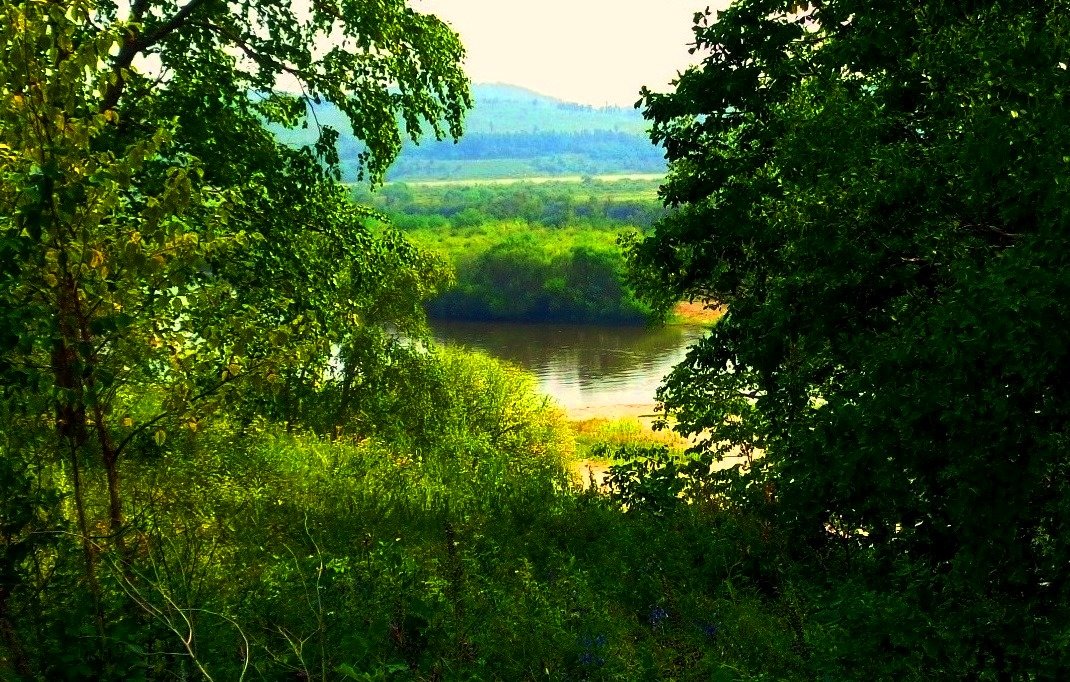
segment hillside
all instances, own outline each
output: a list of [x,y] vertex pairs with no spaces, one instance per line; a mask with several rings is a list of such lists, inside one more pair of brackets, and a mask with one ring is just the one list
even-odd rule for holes
[[638,110],[624,107],[596,107],[564,101],[517,86],[502,84],[475,84],[472,89],[475,106],[468,113],[465,126],[467,135],[485,134],[549,132],[570,133],[598,131],[620,132],[644,137],[647,124]]
[[[666,167],[661,151],[650,143],[645,133],[646,123],[638,110],[621,107],[595,107],[563,101],[515,86],[499,84],[478,84],[473,87],[474,106],[467,116],[464,136],[460,142],[438,141],[428,136],[417,146],[407,140],[402,153],[388,175],[389,180],[431,180],[629,173],[660,173]],[[325,104],[316,107],[315,117],[320,125],[328,125],[341,131],[340,149],[345,180],[355,180],[357,172],[357,157],[364,147],[352,136],[349,124],[335,107]],[[309,144],[314,138],[315,132],[311,129],[278,131],[280,139],[290,144]]]

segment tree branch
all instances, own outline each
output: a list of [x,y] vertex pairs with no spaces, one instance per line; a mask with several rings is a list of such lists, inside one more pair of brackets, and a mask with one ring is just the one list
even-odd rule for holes
[[[139,425],[122,440],[115,449],[115,456],[118,457],[135,437],[144,432],[149,428],[167,417],[176,414],[176,410],[165,410],[149,420]],[[194,403],[215,393],[228,384],[240,377],[229,375],[217,383],[198,394],[187,402]],[[243,373],[242,378],[247,374]]]
[[[261,66],[268,66],[291,75],[298,79],[304,93],[304,83],[310,79],[310,73],[289,65],[271,56],[259,52],[242,37],[231,32],[224,27],[208,22],[197,22],[196,25],[206,29],[218,35],[240,49],[249,59]],[[304,94],[305,100],[310,99],[308,95]]]
[[152,46],[159,42],[181,27],[198,8],[200,6],[204,4],[208,0],[190,0],[169,19],[160,24],[155,30],[140,41],[142,50]]
[[[156,44],[183,26],[200,6],[205,4],[207,0],[189,0],[186,4],[177,10],[174,15],[164,21],[149,33],[139,35],[137,28],[132,28],[112,64],[112,69],[116,76],[116,80],[110,84],[106,91],[100,107],[101,112],[116,108],[125,86],[123,71],[130,68],[135,57]],[[142,18],[148,9],[149,0],[136,0],[131,9],[132,19],[136,22]]]
[[1013,240],[1019,237],[1020,233],[1013,233],[987,223],[963,223],[962,227],[969,229],[992,233],[1009,240]]
[[149,8],[150,0],[134,0],[131,6],[131,20],[135,22],[140,22]]

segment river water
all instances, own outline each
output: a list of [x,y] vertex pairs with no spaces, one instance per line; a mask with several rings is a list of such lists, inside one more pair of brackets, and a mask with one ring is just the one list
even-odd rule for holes
[[688,347],[704,336],[706,329],[696,326],[668,326],[657,329],[584,325],[487,323],[432,321],[432,331],[436,340],[483,350],[491,355],[523,367],[537,378],[539,389],[560,404],[573,419],[648,415],[654,411],[656,389],[673,366],[683,360]]

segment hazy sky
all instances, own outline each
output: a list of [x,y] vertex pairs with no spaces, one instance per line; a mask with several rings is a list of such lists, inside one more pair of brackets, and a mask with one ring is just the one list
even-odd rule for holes
[[637,100],[640,87],[646,85],[657,91],[666,91],[670,80],[695,59],[687,53],[693,14],[710,5],[714,10],[728,5],[725,0],[414,0],[409,4],[418,11],[435,13],[458,32],[468,51],[466,69],[473,82],[498,82],[519,85],[566,100],[597,105],[610,104],[630,106]]

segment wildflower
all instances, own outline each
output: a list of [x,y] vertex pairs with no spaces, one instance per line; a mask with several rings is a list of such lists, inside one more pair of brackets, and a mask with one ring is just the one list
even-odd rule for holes
[[582,666],[603,666],[605,663],[605,658],[596,654],[595,650],[605,647],[607,640],[605,634],[600,634],[593,638],[587,636],[583,637],[581,641],[584,651],[581,655],[579,660]]
[[660,625],[668,616],[667,611],[658,605],[652,605],[648,618],[649,623],[654,626]]

